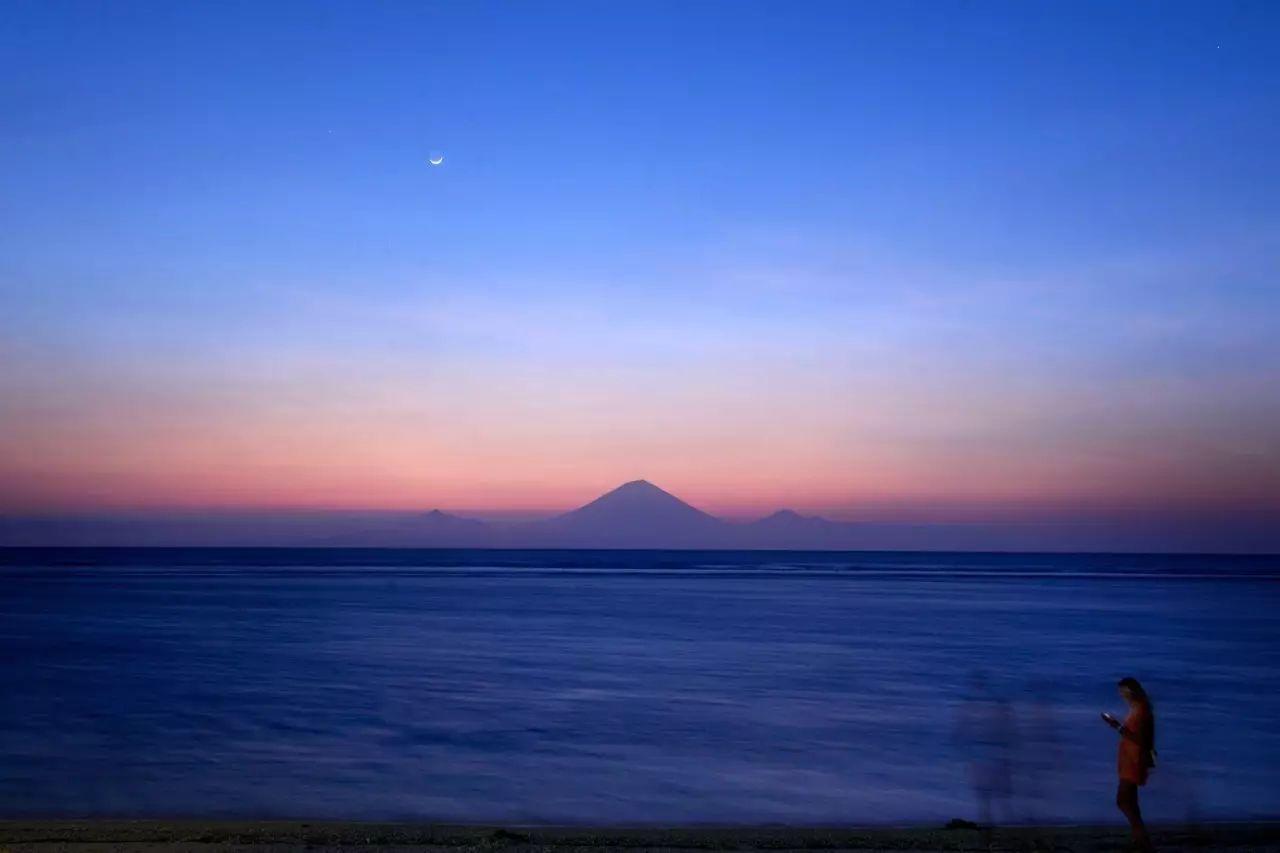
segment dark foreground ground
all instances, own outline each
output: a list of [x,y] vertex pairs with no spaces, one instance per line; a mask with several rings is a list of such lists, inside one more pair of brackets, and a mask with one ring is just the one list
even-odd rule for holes
[[[0,821],[0,853],[107,853],[111,851],[185,851],[189,853],[312,853],[422,851],[433,853],[596,853],[601,850],[670,853],[685,851],[886,851],[990,850],[1123,851],[1131,848],[1123,827],[1008,828],[988,834],[972,829],[892,829],[759,827],[625,828],[510,827],[506,828],[346,822],[263,822],[60,820],[52,821]],[[1156,827],[1155,836],[1160,851],[1201,850],[1280,851],[1280,824],[1210,824],[1196,828]]]

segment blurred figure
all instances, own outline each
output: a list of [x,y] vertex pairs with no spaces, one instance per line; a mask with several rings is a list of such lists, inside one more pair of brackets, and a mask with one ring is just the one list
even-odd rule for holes
[[1012,793],[1012,758],[1017,738],[1014,717],[1010,704],[991,689],[985,673],[976,670],[971,676],[969,694],[959,710],[956,728],[956,735],[962,749],[969,759],[971,779],[974,790],[980,825],[988,829],[998,821],[1007,822],[1011,816],[1009,806]]
[[1149,770],[1155,766],[1155,719],[1152,704],[1146,692],[1136,678],[1126,677],[1118,681],[1118,689],[1129,710],[1123,723],[1104,711],[1103,718],[1121,737],[1118,752],[1118,768],[1119,782],[1116,799],[1117,805],[1128,820],[1138,849],[1147,853],[1154,850],[1142,818],[1138,798],[1138,787],[1146,784]]
[[1023,821],[1038,826],[1046,819],[1051,808],[1052,795],[1056,786],[1055,781],[1062,759],[1061,740],[1051,697],[1052,686],[1046,681],[1038,679],[1032,686],[1032,697],[1029,707],[1020,715],[1023,731],[1019,789],[1023,805]]

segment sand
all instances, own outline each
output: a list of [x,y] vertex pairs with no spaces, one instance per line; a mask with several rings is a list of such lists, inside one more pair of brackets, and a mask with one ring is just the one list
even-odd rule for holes
[[[433,853],[596,853],[602,851],[673,853],[684,851],[937,851],[993,850],[1120,851],[1131,849],[1126,830],[1120,825],[1104,827],[1000,828],[988,835],[976,830],[813,827],[468,827],[415,824],[302,821],[10,820],[0,822],[0,853],[111,853],[115,851],[186,851],[190,853],[312,853],[426,851]],[[1197,827],[1152,827],[1160,851],[1195,850],[1280,851],[1280,823],[1208,824]]]

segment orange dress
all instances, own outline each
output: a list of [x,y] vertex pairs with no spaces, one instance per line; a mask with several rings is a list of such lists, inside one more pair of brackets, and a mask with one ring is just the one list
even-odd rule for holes
[[1146,705],[1137,705],[1131,709],[1124,722],[1124,728],[1138,740],[1121,735],[1118,752],[1118,773],[1120,781],[1126,781],[1143,786],[1147,780],[1149,763],[1146,757],[1148,749],[1144,746],[1150,742],[1151,715]]

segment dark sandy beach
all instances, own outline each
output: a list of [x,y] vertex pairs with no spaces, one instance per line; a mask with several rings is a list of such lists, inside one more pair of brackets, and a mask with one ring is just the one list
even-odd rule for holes
[[[1122,826],[997,829],[990,837],[973,829],[912,828],[678,827],[467,827],[392,823],[263,821],[259,822],[76,820],[0,821],[0,853],[91,853],[110,851],[188,851],[192,853],[258,851],[274,853],[342,851],[374,848],[379,851],[501,851],[505,853],[593,853],[597,851],[873,851],[996,850],[1121,851],[1130,849],[1127,833]],[[1280,823],[1272,824],[1215,824],[1194,828],[1156,827],[1154,834],[1160,851],[1203,850],[1280,851]]]

